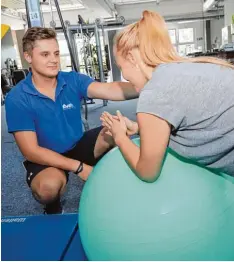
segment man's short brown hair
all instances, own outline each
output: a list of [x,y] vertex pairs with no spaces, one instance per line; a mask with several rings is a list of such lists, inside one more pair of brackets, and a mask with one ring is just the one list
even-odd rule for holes
[[23,42],[23,52],[27,52],[29,53],[33,50],[35,43],[35,41],[40,40],[51,39],[55,39],[56,41],[56,33],[53,29],[49,28],[35,27],[31,27],[33,28],[29,28],[25,34],[22,40]]

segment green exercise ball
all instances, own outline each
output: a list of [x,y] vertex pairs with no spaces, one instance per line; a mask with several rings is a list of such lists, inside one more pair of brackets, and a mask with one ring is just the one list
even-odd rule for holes
[[[160,177],[153,183],[147,183],[142,181],[133,173],[124,159],[119,149],[115,148],[107,154],[95,167],[84,187],[81,198],[79,212],[79,226],[82,243],[89,260],[131,260],[206,260],[234,260],[234,178],[221,176],[205,169],[182,160],[169,149],[165,157]],[[133,141],[139,145],[139,140]]]

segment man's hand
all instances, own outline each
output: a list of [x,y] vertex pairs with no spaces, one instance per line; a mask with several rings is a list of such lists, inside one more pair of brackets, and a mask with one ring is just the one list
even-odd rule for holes
[[[137,134],[138,134],[139,129],[138,126],[137,122],[132,121],[126,117],[124,115],[123,118],[125,122],[127,129],[127,135],[130,136]],[[113,118],[114,119],[119,121],[120,120],[118,116],[116,115],[112,115],[108,113],[108,114],[112,116]],[[100,119],[103,123],[104,120],[104,117],[106,112],[105,112],[101,115]],[[109,133],[108,131],[107,134],[111,135],[110,131]]]

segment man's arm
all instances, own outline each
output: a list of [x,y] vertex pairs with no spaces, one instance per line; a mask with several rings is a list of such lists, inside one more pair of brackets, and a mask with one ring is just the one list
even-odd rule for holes
[[93,98],[108,100],[119,101],[125,100],[134,99],[139,97],[139,94],[131,83],[127,82],[118,82],[106,83],[94,82],[89,85],[88,90],[88,97]]
[[[15,132],[14,135],[16,142],[21,152],[27,160],[31,161],[31,162],[43,165],[46,165],[64,170],[75,172],[77,169],[80,163],[80,161],[65,157],[62,155],[53,151],[39,146],[37,140],[36,133],[31,131],[18,131],[20,132]],[[88,165],[84,165],[84,172],[86,172],[91,171],[91,170]]]

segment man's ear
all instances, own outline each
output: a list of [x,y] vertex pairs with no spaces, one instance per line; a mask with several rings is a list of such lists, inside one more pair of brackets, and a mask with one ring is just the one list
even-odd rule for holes
[[24,57],[26,61],[30,64],[31,64],[32,60],[32,55],[27,52],[24,52]]

